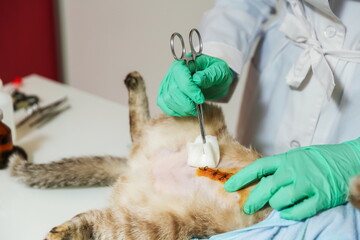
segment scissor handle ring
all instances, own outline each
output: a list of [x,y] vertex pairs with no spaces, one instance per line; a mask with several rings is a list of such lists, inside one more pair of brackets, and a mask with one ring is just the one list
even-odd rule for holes
[[[174,59],[179,60],[180,60],[184,59],[186,52],[185,46],[183,38],[179,33],[176,32],[172,34],[170,40],[171,51],[173,55]],[[174,40],[176,36],[180,39],[182,49],[181,56],[179,59],[177,56],[175,50],[174,44]]]
[[[189,34],[189,38],[190,46],[192,54],[197,56],[202,54],[203,49],[203,45],[201,36],[199,32],[196,28],[195,28],[191,29],[191,30]],[[196,51],[194,46],[193,43],[193,38],[192,38],[194,31],[197,35],[199,44],[199,49],[200,50]]]

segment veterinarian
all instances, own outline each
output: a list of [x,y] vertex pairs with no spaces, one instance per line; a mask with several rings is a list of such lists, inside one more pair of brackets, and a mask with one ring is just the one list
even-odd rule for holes
[[173,63],[161,84],[157,103],[166,114],[174,116],[183,116],[196,115],[195,103],[201,104],[206,100],[221,100],[230,96],[238,79],[244,72],[244,65],[251,60],[240,115],[240,128],[237,136],[242,144],[251,144],[254,148],[268,157],[259,159],[232,177],[224,186],[227,191],[235,191],[256,179],[262,179],[250,194],[244,207],[246,213],[251,214],[263,207],[268,202],[273,209],[281,210],[281,218],[299,220],[315,215],[319,211],[337,206],[346,202],[350,179],[360,173],[360,26],[360,1],[322,0],[289,0],[282,2],[274,0],[219,0],[212,10],[205,13],[201,30],[205,54],[197,58],[197,66],[202,70],[193,75],[194,69],[183,64]]

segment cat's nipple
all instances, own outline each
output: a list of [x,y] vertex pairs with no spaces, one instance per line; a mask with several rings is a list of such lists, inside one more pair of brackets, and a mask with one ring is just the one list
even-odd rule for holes
[[235,192],[231,194],[233,195],[232,196],[234,200],[239,201],[240,199],[240,195],[236,192]]

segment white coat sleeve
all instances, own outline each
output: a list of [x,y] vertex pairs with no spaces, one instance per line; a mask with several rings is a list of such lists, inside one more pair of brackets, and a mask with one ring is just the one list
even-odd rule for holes
[[218,0],[213,8],[205,13],[200,27],[203,40],[204,48],[203,53],[212,56],[217,57],[227,62],[231,69],[238,74],[241,74],[243,65],[248,61],[256,41],[262,32],[264,23],[269,19],[272,13],[275,13],[276,5],[279,0]]

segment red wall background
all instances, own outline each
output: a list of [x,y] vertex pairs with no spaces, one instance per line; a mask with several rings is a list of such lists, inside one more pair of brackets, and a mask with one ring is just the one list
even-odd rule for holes
[[60,81],[59,66],[60,62],[57,49],[56,29],[56,15],[54,0],[0,0],[0,78],[6,83],[12,80],[16,77],[22,77],[34,73],[59,81]]

